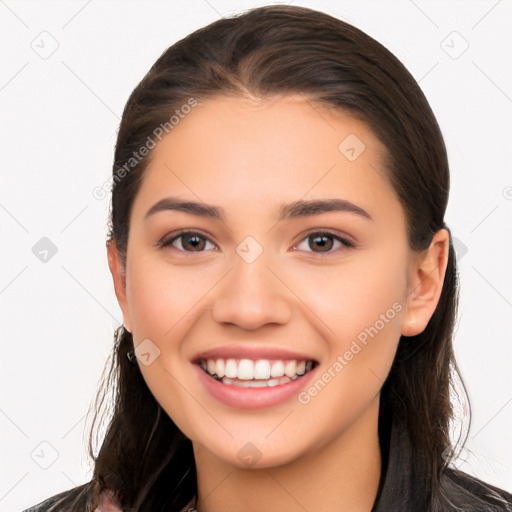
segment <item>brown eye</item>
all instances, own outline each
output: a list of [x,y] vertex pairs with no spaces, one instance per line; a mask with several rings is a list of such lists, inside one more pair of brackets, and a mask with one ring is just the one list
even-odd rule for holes
[[328,252],[332,248],[333,244],[333,235],[328,235],[323,234],[319,235],[309,236],[308,239],[309,243],[309,247],[313,249],[319,249],[320,252]]
[[335,252],[339,248],[348,248],[353,247],[352,243],[338,236],[328,232],[314,232],[305,237],[298,246],[299,250],[301,250],[318,254]]
[[204,240],[201,236],[193,235],[188,236],[181,235],[181,243],[182,247],[186,250],[198,251],[202,251],[206,245]]
[[204,252],[205,249],[209,248],[208,244],[214,247],[213,243],[205,237],[199,233],[193,232],[183,232],[179,234],[161,242],[159,246],[163,247],[172,246],[180,251],[189,252]]

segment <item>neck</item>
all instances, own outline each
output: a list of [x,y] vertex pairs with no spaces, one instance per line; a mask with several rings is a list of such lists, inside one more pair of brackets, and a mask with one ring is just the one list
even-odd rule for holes
[[321,447],[313,447],[308,453],[285,465],[260,469],[249,469],[236,467],[220,459],[204,448],[194,444],[198,489],[197,512],[224,512],[228,510],[241,510],[252,512],[264,510],[270,512],[315,510],[315,512],[370,512],[375,502],[381,474],[381,457],[378,433],[378,415],[379,405],[378,398],[348,430]]

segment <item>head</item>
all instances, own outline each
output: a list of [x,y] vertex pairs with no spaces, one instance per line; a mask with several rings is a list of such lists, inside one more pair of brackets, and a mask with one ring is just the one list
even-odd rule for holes
[[[186,37],[165,51],[132,93],[123,113],[115,151],[108,258],[124,323],[117,331],[111,373],[116,390],[113,416],[95,465],[96,483],[116,489],[124,506],[138,508],[185,504],[195,490],[195,458],[213,457],[243,468],[242,448],[255,445],[260,456],[254,468],[280,466],[347,439],[378,420],[406,432],[415,451],[417,470],[427,475],[423,492],[427,503],[444,468],[451,408],[449,394],[453,368],[452,335],[457,302],[455,254],[444,218],[449,192],[449,171],[443,138],[426,98],[408,71],[387,49],[359,30],[326,14],[300,7],[276,6],[258,8],[233,18],[222,19]],[[232,407],[212,398],[201,383],[201,362],[217,351],[239,357],[246,350],[276,348],[312,362],[308,387],[291,400],[265,408]],[[146,343],[146,362],[129,363],[125,353]],[[169,496],[169,481],[177,488],[169,503],[157,501]],[[294,413],[276,430],[276,426],[291,409]]]

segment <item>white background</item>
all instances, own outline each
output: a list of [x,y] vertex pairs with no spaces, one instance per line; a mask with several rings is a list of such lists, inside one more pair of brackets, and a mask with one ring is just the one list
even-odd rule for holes
[[[159,55],[171,44],[198,28],[233,12],[271,2],[206,0],[153,2],[107,1],[28,2],[0,0],[1,73],[0,77],[1,131],[1,158],[0,221],[3,258],[0,273],[0,299],[2,307],[0,425],[2,445],[0,512],[19,510],[90,479],[91,466],[85,454],[84,419],[112,343],[114,329],[122,320],[108,272],[105,248],[108,199],[95,200],[91,190],[109,180],[117,127],[127,97]],[[452,190],[446,220],[458,242],[462,285],[460,315],[456,337],[456,351],[472,401],[474,417],[463,469],[501,487],[512,490],[512,391],[511,358],[512,297],[511,254],[512,70],[509,63],[512,44],[512,2],[508,1],[342,1],[292,2],[312,7],[349,21],[381,42],[401,59],[421,85],[439,121],[448,149],[452,175]],[[42,237],[48,237],[59,251],[44,264],[31,250]],[[59,45],[53,55],[40,55]]]

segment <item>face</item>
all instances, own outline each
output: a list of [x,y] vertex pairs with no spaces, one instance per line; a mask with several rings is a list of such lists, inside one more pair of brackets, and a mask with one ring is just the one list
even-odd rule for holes
[[[182,431],[193,441],[194,446],[231,465],[269,467],[287,463],[342,440],[376,414],[380,389],[390,369],[401,334],[408,335],[415,320],[421,333],[422,316],[410,304],[417,261],[407,246],[405,215],[383,167],[385,149],[364,123],[340,111],[332,111],[293,95],[259,102],[221,96],[201,102],[156,146],[131,212],[125,281],[119,277],[117,254],[110,246],[109,256],[126,328],[133,333],[140,369],[155,398]],[[431,308],[422,315],[425,323],[435,307],[438,289]]]

